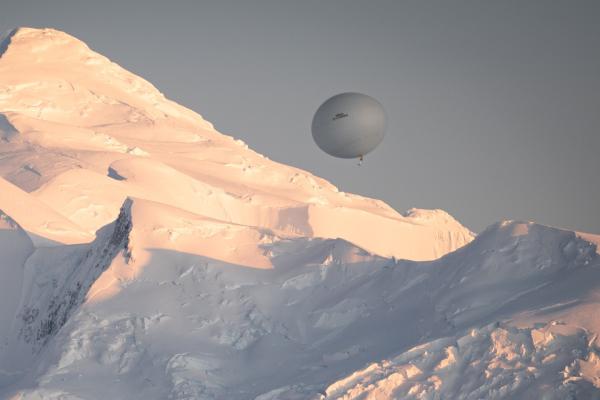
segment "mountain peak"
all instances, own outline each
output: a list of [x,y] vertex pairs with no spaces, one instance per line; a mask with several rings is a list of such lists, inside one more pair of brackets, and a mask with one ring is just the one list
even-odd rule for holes
[[212,125],[197,114],[168,100],[159,90],[146,80],[128,71],[104,56],[92,50],[82,41],[64,32],[50,28],[35,28],[24,27],[11,30],[0,44],[0,110],[50,122],[84,127],[130,123],[140,123],[148,126],[173,116],[187,127],[191,126],[212,131]]
[[85,43],[78,39],[62,31],[50,28],[19,27],[10,31],[2,41],[0,45],[0,56],[8,55],[14,51],[25,52],[32,54],[53,53],[56,49],[67,46],[72,50],[77,48],[80,50],[91,51]]
[[[19,28],[11,32],[4,42],[7,49],[0,59],[0,136],[10,157],[0,163],[0,176],[41,200],[91,235],[116,217],[125,198],[129,196],[162,204],[230,224],[268,229],[283,235],[334,238],[342,238],[374,254],[416,260],[435,259],[471,241],[473,237],[470,231],[441,211],[420,212],[420,217],[404,217],[388,206],[378,201],[340,192],[333,185],[306,172],[268,160],[233,139],[218,132],[198,114],[169,100],[149,82],[90,49],[86,44],[68,34],[52,29]],[[378,238],[365,230],[366,225],[380,233]]]
[[445,211],[412,209],[401,215],[383,202],[339,191],[334,185],[305,171],[269,160],[216,130],[196,113],[165,98],[153,85],[101,55],[76,38],[54,29],[19,28],[8,33],[0,57],[0,348],[0,398],[100,398],[109,386],[115,398],[238,399],[408,397],[465,398],[529,398],[542,396],[596,398],[600,364],[598,353],[600,261],[596,246],[578,238],[575,233],[526,222],[506,221],[495,224],[476,237]]

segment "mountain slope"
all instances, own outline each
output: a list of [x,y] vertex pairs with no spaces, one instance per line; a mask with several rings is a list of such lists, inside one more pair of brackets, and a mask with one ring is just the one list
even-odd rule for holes
[[92,51],[78,39],[53,29],[15,29],[0,47],[0,399],[235,399],[540,398],[600,398],[599,344],[600,260],[596,236],[551,228],[529,222],[507,221],[494,224],[476,237],[444,211],[412,209],[402,215],[380,201],[340,192],[331,184],[304,171],[268,160],[233,138],[221,134],[201,116],[166,99],[154,86]]
[[[577,312],[599,306],[600,259],[594,246],[570,232],[524,223],[499,223],[461,250],[431,263],[399,262],[373,256],[344,241],[300,238],[286,239],[263,233],[260,241],[245,242],[247,227],[225,227],[223,223],[187,224],[198,219],[186,214],[184,230],[177,230],[172,219],[183,215],[163,205],[134,199],[124,208],[112,231],[129,233],[120,248],[87,293],[86,299],[38,357],[36,373],[22,381],[24,400],[38,396],[93,399],[106,397],[199,399],[294,398],[320,398],[322,392],[329,398],[366,398],[370,395],[422,398],[434,394],[455,398],[518,398],[525,395],[523,379],[537,382],[534,391],[553,393],[595,393],[597,318],[588,312],[582,321]],[[254,267],[200,254],[202,245],[181,251],[188,244],[202,243],[216,235],[222,246],[235,246],[258,257]],[[362,369],[365,364],[394,354],[401,355]],[[475,377],[463,383],[462,374]]]
[[4,179],[0,178],[0,191],[3,195],[0,198],[0,211],[17,220],[21,227],[25,229],[31,240],[38,246],[48,246],[61,244],[68,244],[90,242],[94,236],[84,231],[80,227],[70,220],[59,214],[43,202],[38,200]]
[[[82,42],[62,32],[50,29],[21,28],[13,32],[0,59],[0,114],[5,122],[1,125],[4,141],[0,150],[0,175],[34,196],[91,233],[114,220],[125,197],[132,196],[172,205],[199,214],[229,222],[271,229],[282,234],[345,239],[380,255],[419,260],[435,259],[469,242],[473,234],[444,212],[420,210],[419,215],[401,215],[382,202],[340,192],[331,184],[306,172],[273,162],[247,148],[242,142],[221,134],[199,115],[168,100],[152,85],[91,50]],[[376,237],[366,232],[365,225],[381,233]]]

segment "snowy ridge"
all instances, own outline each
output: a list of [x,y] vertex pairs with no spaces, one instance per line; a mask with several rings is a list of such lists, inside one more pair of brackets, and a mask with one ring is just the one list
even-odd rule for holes
[[[96,387],[111,387],[111,395],[132,398],[220,399],[339,398],[424,398],[437,395],[455,398],[526,398],[532,393],[596,393],[597,321],[593,318],[579,319],[578,310],[598,307],[597,284],[600,273],[600,261],[595,246],[570,233],[532,224],[513,222],[493,225],[480,238],[459,251],[432,263],[396,262],[372,256],[344,241],[266,236],[262,243],[273,269],[250,268],[199,255],[171,251],[183,237],[155,242],[144,225],[160,236],[165,219],[155,208],[163,205],[132,201],[132,227],[128,243],[129,263],[112,263],[96,282],[119,282],[117,290],[102,299],[92,297],[77,310],[40,357],[41,387],[22,392],[24,398],[101,398],[107,391],[96,392]],[[393,353],[401,354],[389,361],[381,361],[362,370],[366,363]],[[495,291],[483,284],[484,277],[487,282],[499,282]],[[580,288],[577,301],[572,300],[573,286]],[[211,236],[215,230],[195,233],[200,236]],[[477,299],[479,304],[465,303],[464,299]],[[474,373],[468,381],[457,376]],[[136,219],[145,220],[139,231]],[[237,236],[230,243],[240,244]]]
[[3,42],[0,63],[0,399],[82,399],[359,399],[600,398],[599,342],[600,264],[597,235],[571,232],[521,221],[495,223],[476,237],[445,211],[412,209],[402,215],[380,201],[338,191],[331,183],[298,169],[276,163],[250,150],[244,143],[222,134],[196,113],[166,99],[154,86],[96,53],[76,38],[52,29],[19,28]]
[[[419,260],[435,259],[471,241],[473,234],[449,216],[424,219],[401,215],[382,202],[340,192],[331,184],[306,172],[273,162],[247,148],[243,142],[221,134],[199,115],[168,100],[152,85],[91,50],[82,42],[65,33],[50,29],[20,28],[13,33],[6,51],[0,59],[0,112],[4,117],[5,142],[0,149],[0,175],[34,196],[91,233],[114,220],[123,201],[130,196],[167,204],[198,214],[230,222],[274,230],[286,234],[316,237],[343,238],[380,255]],[[365,231],[364,226],[371,226],[381,234],[377,238]]]
[[[3,266],[3,277],[10,273],[8,283],[13,285],[13,303],[11,309],[7,309],[2,316],[11,328],[6,330],[3,336],[6,341],[0,350],[0,358],[9,362],[15,367],[24,368],[31,359],[66,322],[72,313],[85,299],[91,286],[110,264],[115,262],[116,255],[121,253],[126,262],[128,258],[127,250],[128,236],[131,225],[128,209],[130,202],[127,202],[116,222],[104,228],[98,235],[95,241],[87,245],[54,246],[33,248],[32,243],[26,256],[21,258],[23,270],[10,269],[11,265]],[[9,245],[8,240],[3,240],[2,244]],[[22,286],[22,292],[14,291]],[[4,380],[0,374],[0,383]],[[9,260],[16,260],[13,255]]]

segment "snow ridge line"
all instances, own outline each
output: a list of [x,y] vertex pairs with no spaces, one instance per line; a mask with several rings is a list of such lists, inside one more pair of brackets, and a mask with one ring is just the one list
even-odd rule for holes
[[110,265],[116,256],[122,252],[126,261],[130,260],[129,243],[129,234],[132,228],[131,213],[132,202],[129,198],[124,202],[118,217],[114,223],[106,226],[103,230],[107,230],[113,227],[111,234],[99,232],[98,239],[92,243],[81,259],[76,263],[73,269],[62,285],[49,290],[45,296],[47,300],[40,304],[48,304],[43,311],[41,307],[29,306],[24,307],[20,315],[24,324],[20,331],[20,335],[25,342],[42,346],[62,328],[76,309],[83,303],[90,288],[96,280]]

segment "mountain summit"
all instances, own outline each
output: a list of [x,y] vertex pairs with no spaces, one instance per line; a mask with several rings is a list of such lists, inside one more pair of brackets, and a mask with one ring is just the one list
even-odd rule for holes
[[[331,184],[304,171],[273,162],[247,148],[242,142],[221,134],[199,115],[168,100],[151,84],[91,50],[82,42],[68,34],[51,29],[19,28],[6,39],[6,49],[0,60],[0,116],[4,122],[0,132],[5,144],[0,150],[5,158],[0,166],[0,175],[48,205],[92,234],[98,229],[114,220],[126,197],[133,196],[171,205],[187,211],[233,223],[269,229],[288,235],[333,238],[342,238],[379,255],[418,260],[435,259],[471,241],[472,234],[451,217],[434,212],[426,219],[401,215],[382,202],[340,192]],[[378,232],[375,236],[364,229],[366,225]]]
[[497,222],[477,237],[443,210],[411,209],[402,215],[381,201],[341,192],[334,185],[305,171],[271,161],[234,138],[222,134],[198,114],[167,99],[154,86],[93,51],[80,40],[54,29],[19,28],[9,33],[0,47],[0,397],[12,399],[226,399],[549,398],[598,398],[600,381],[599,346],[600,259],[594,237],[520,221]]
[[2,44],[4,51],[1,55],[0,64],[2,75],[3,96],[0,104],[3,110],[10,111],[51,122],[90,127],[95,125],[145,121],[149,122],[174,117],[200,127],[213,127],[198,115],[168,100],[149,82],[125,70],[105,57],[93,51],[83,42],[63,32],[51,29],[19,28],[11,32]]

